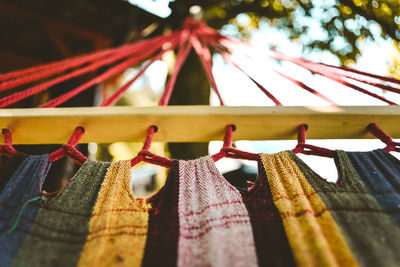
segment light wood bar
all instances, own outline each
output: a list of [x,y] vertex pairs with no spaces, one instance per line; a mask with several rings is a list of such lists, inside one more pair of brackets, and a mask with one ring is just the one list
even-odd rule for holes
[[151,125],[158,125],[159,131],[155,134],[154,141],[175,142],[198,142],[216,140],[222,140],[225,125],[232,123],[236,125],[237,129],[234,133],[234,140],[284,140],[296,138],[296,126],[302,123],[308,124],[307,139],[346,139],[375,138],[364,130],[370,122],[374,122],[394,138],[400,138],[400,106],[342,106],[338,107],[330,106],[240,107],[182,106],[168,106],[166,107],[110,107],[23,109],[0,109],[0,127],[13,130],[13,144],[53,144],[66,143],[70,135],[76,126],[82,126],[86,130],[81,143],[93,142],[102,143],[109,143],[119,141],[129,141],[140,142],[144,140],[146,128]]

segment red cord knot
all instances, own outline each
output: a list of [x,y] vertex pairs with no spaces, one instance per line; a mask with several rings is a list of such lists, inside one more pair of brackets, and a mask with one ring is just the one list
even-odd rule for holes
[[296,146],[292,151],[294,153],[301,153],[309,155],[314,155],[333,158],[335,156],[335,152],[332,150],[304,143],[306,142],[306,132],[308,128],[308,124],[302,124],[297,127],[298,133],[297,140],[298,142]]
[[139,163],[139,162],[144,161],[153,164],[159,165],[168,168],[172,166],[172,160],[161,156],[156,155],[150,152],[149,150],[151,146],[153,137],[154,137],[154,133],[158,131],[158,127],[154,125],[152,125],[147,128],[147,133],[145,141],[142,150],[138,152],[137,156],[134,157],[131,161],[131,165],[132,167]]
[[4,137],[4,143],[5,144],[1,145],[1,149],[0,153],[3,155],[10,157],[14,155],[17,151],[12,145],[12,134],[10,129],[4,128],[2,129],[2,133]]
[[79,165],[83,165],[86,161],[87,159],[82,153],[75,149],[75,147],[69,144],[65,144],[63,145],[62,146],[62,150],[63,148],[65,154],[69,156],[73,161]]
[[382,142],[386,144],[386,147],[383,149],[388,152],[393,151],[400,151],[400,147],[399,149],[400,143],[398,142],[394,142],[393,139],[378,126],[374,123],[370,123],[367,127],[367,131],[369,132],[377,138],[381,140]]
[[[79,126],[77,127],[76,127],[73,133],[69,139],[67,144],[73,148],[71,150],[69,147],[68,151],[71,153],[67,154],[67,155],[71,157],[77,164],[82,165],[87,159],[86,157],[77,150],[75,148],[85,131],[83,127]],[[63,147],[51,153],[49,157],[49,162],[53,162],[60,159],[65,155],[67,150],[66,151]],[[79,156],[79,160],[77,160],[75,155],[77,155],[80,154]]]
[[204,21],[200,20],[196,20],[192,18],[188,17],[190,18],[186,18],[185,22],[184,20],[183,28],[188,30],[193,31],[198,29],[202,29],[206,28],[206,25]]
[[232,124],[228,124],[226,127],[225,131],[224,140],[223,148],[228,148],[232,146],[233,138],[233,134],[231,133],[236,130],[236,126]]

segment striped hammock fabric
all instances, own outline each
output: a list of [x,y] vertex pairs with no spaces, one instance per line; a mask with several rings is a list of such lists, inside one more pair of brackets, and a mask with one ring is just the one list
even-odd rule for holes
[[324,180],[290,150],[274,154],[259,154],[258,175],[253,186],[247,190],[235,188],[224,177],[209,156],[190,161],[174,160],[165,184],[158,192],[149,198],[138,198],[132,192],[131,181],[136,178],[129,161],[110,163],[88,160],[82,165],[68,184],[54,196],[43,196],[42,185],[51,166],[48,160],[49,155],[36,156],[17,154],[0,165],[0,216],[0,266],[225,266],[398,266],[400,262],[400,161],[384,150],[376,150],[367,152],[353,152],[335,151],[335,161],[339,176],[337,184]]

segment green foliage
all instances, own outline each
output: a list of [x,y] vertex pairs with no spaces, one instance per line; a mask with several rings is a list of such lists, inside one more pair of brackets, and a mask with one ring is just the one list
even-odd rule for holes
[[[177,28],[184,18],[189,15],[189,8],[194,5],[202,6],[203,17],[210,26],[220,28],[229,23],[237,26],[238,37],[246,39],[252,31],[258,28],[260,21],[266,22],[287,32],[291,39],[301,42],[305,50],[314,49],[328,50],[339,58],[344,65],[356,60],[359,51],[358,42],[367,39],[374,39],[380,36],[393,39],[396,43],[400,38],[400,1],[396,0],[290,0],[209,0],[205,1],[193,0],[175,0],[170,5],[173,10],[172,15],[162,23]],[[237,21],[238,14],[247,14],[251,21],[244,26]],[[317,24],[324,33],[323,37],[317,38],[311,33]]]

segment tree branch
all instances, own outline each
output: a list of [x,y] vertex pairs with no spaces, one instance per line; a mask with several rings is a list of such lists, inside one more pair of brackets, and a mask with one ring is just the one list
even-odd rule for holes
[[373,12],[369,12],[354,4],[353,0],[339,0],[340,3],[349,7],[357,14],[364,17],[369,20],[372,20],[379,24],[382,28],[385,33],[395,40],[398,40],[397,35],[396,37],[397,27],[393,26],[396,25],[395,23],[391,24],[380,18],[374,15]]

